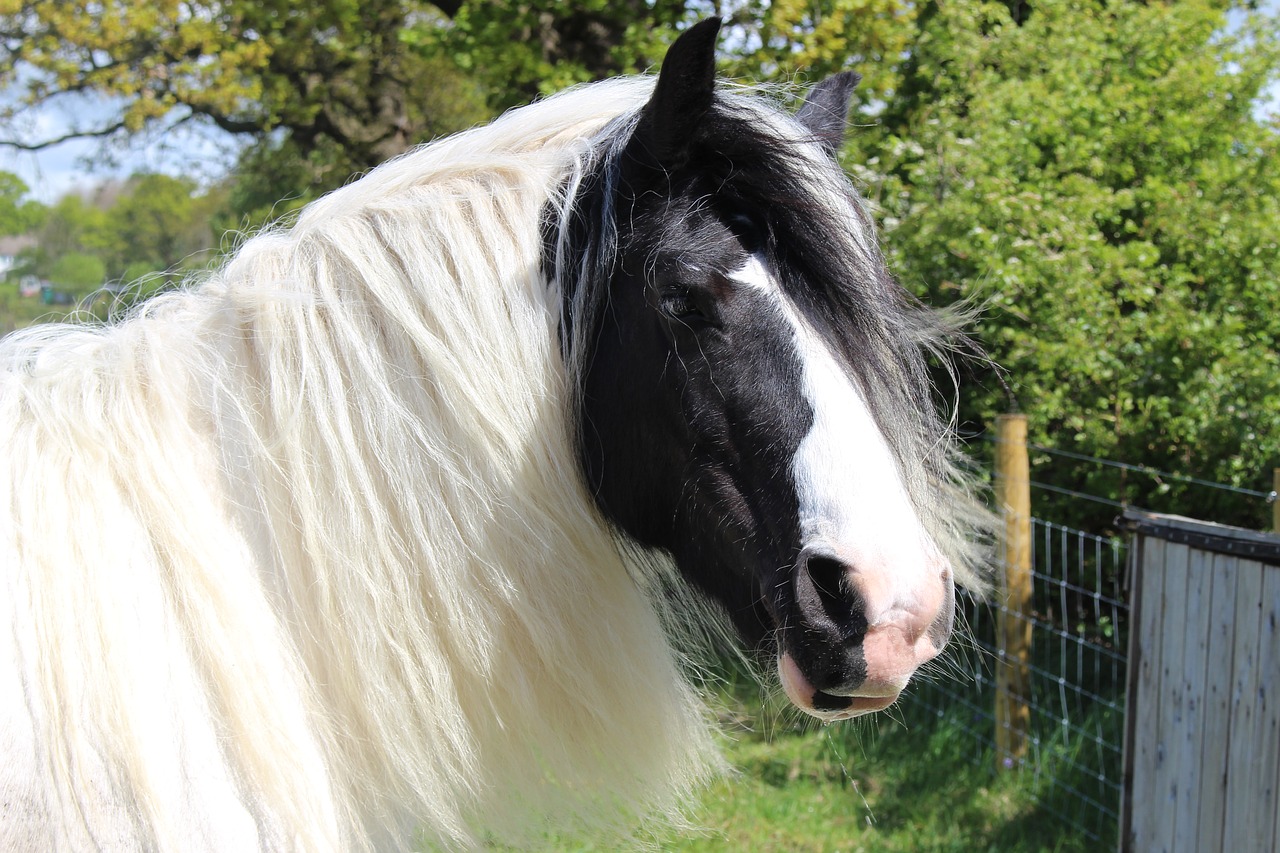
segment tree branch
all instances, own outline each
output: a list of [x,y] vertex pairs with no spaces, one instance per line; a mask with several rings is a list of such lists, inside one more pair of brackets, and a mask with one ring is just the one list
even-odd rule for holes
[[246,134],[262,133],[271,129],[262,121],[235,119],[207,108],[189,103],[180,104],[189,109],[193,115],[198,115],[209,119],[220,129],[226,132],[239,135]]
[[0,145],[27,151],[40,151],[76,139],[103,138],[126,129],[125,123],[121,121],[107,127],[94,130],[71,131],[61,136],[32,143],[10,139],[0,138]]

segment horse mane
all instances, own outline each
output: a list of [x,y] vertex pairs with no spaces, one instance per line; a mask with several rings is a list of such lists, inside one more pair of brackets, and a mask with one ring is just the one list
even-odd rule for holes
[[[694,632],[694,620],[664,606],[661,559],[635,554],[600,517],[575,463],[574,392],[585,350],[572,331],[608,297],[588,285],[608,247],[609,234],[575,270],[567,242],[545,267],[546,240],[588,209],[589,176],[606,170],[652,89],[652,79],[630,78],[581,87],[404,155],[304,209],[293,226],[252,237],[219,271],[145,304],[118,325],[33,327],[0,342],[0,446],[5,446],[0,541],[6,567],[0,599],[0,661],[18,661],[16,674],[0,669],[0,755],[17,756],[0,770],[0,792],[42,780],[12,812],[58,831],[53,847],[251,847],[316,850],[397,847],[406,837],[449,848],[526,842],[559,829],[626,833],[649,819],[677,822],[690,793],[721,768],[709,719],[670,633]],[[907,385],[874,397],[925,521],[968,585],[981,585],[967,528],[980,515],[930,396],[923,353],[940,349],[950,330],[934,316],[894,295],[877,303],[876,365]],[[762,139],[781,145],[802,135],[791,120],[729,92],[717,108],[759,117]],[[877,261],[869,223],[843,247]],[[808,186],[848,198],[829,175]],[[906,342],[912,351],[905,365],[889,355]]]
[[[652,81],[621,80],[574,90],[403,156],[306,208],[291,229],[260,234],[199,285],[156,298],[119,325],[40,327],[0,343],[0,434],[8,483],[1,526],[11,624],[17,659],[29,706],[0,705],[0,724],[14,718],[15,748],[47,786],[25,808],[52,811],[58,846],[112,845],[102,828],[148,847],[185,848],[195,839],[255,840],[261,846],[304,849],[375,848],[413,836],[447,848],[522,841],[558,828],[539,819],[555,814],[571,829],[624,831],[653,816],[675,821],[689,792],[720,768],[705,710],[686,680],[626,555],[596,511],[573,463],[566,374],[557,342],[558,296],[540,270],[539,218],[602,126],[646,101]],[[167,685],[177,686],[176,705],[162,700]]]

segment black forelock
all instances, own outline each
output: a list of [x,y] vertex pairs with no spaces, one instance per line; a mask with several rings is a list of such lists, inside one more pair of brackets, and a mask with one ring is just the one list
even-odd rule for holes
[[[626,141],[638,121],[635,114],[617,119],[599,135],[592,157],[569,183],[563,208],[550,204],[544,219],[544,270],[561,291],[561,345],[570,372],[577,382],[591,357],[594,320],[609,302],[608,286],[620,257],[619,228],[629,229],[638,209],[664,205],[673,216],[710,209],[723,221],[745,214],[763,231],[764,249],[786,293],[857,379],[884,434],[901,461],[931,462],[921,457],[944,430],[935,407],[926,355],[921,345],[936,322],[891,276],[872,236],[874,225],[851,185],[817,140],[808,140],[802,127],[779,129],[781,118],[767,117],[758,100],[718,93],[689,145],[687,159],[673,172],[647,171],[628,160]],[[696,245],[698,230],[683,232],[691,255],[709,248]]]
[[[744,104],[739,98],[719,98],[703,123],[690,167],[702,171],[704,183],[714,186],[715,203],[762,217],[767,233],[767,252],[784,290],[855,376],[887,438],[901,458],[910,458],[932,444],[943,428],[934,405],[932,385],[921,340],[936,323],[933,315],[901,287],[890,273],[874,239],[874,225],[852,185],[815,141],[796,142],[796,138],[778,134],[772,123],[759,121],[759,106]],[[902,434],[908,428],[917,432],[913,437]]]

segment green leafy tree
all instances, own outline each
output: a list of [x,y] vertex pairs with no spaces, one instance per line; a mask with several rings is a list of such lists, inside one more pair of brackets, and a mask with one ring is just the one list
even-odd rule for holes
[[161,174],[145,174],[132,177],[110,210],[109,217],[119,251],[112,259],[111,276],[128,280],[130,275],[145,265],[152,271],[179,271],[205,263],[215,242],[215,236],[210,225],[210,213],[221,202],[221,196],[213,198],[199,192],[193,181]]
[[[987,307],[977,333],[1007,374],[1018,405],[1028,413],[1037,444],[1258,488],[1280,456],[1280,148],[1274,126],[1254,115],[1259,96],[1280,65],[1275,21],[1257,15],[1230,29],[1222,3],[1047,2],[1030,7],[971,1],[922,6],[900,97],[886,110],[881,127],[860,141],[862,171],[886,232],[886,245],[906,283],[937,301],[975,300]],[[1054,462],[1057,486],[1242,524],[1262,525],[1264,506],[1208,492],[1184,494],[1181,486],[1088,463]],[[963,390],[967,417],[982,425],[1010,405],[998,381],[987,375]],[[1069,520],[1105,527],[1115,509],[1081,513],[1076,502],[1061,509]]]
[[106,274],[106,266],[98,256],[77,252],[73,252],[61,256],[52,261],[48,270],[48,281],[55,286],[82,295],[96,289],[103,284]]
[[728,70],[747,80],[789,80],[795,78],[814,81],[850,67],[864,77],[855,96],[864,112],[892,96],[899,84],[902,65],[911,48],[917,4],[898,0],[748,0],[724,6],[727,33],[724,42]]
[[404,38],[426,56],[450,56],[485,89],[491,110],[502,111],[573,84],[644,69],[659,61],[678,24],[691,15],[684,0],[591,0],[570,4],[546,0],[519,2],[460,2],[444,5],[451,17],[448,27],[426,18],[408,30]]
[[215,213],[225,204],[225,190],[200,191],[191,180],[158,174],[141,174],[122,182],[103,183],[91,196],[68,194],[50,207],[36,233],[35,273],[51,280],[56,278],[54,270],[61,259],[70,256],[93,256],[103,265],[97,281],[130,281],[140,271],[180,274],[209,262],[218,240],[210,223]]
[[[206,122],[232,134],[258,140],[279,129],[306,155],[325,147],[342,155],[331,165],[345,177],[401,152],[417,141],[457,129],[482,117],[479,95],[447,57],[425,57],[401,39],[409,20],[444,18],[436,5],[395,0],[338,0],[301,4],[281,0],[183,3],[131,0],[61,3],[0,0],[0,84],[22,93],[20,99],[0,112],[14,130],[0,135],[5,145],[40,149],[72,137],[95,137],[120,141],[147,130],[171,133],[192,122]],[[18,136],[16,120],[20,110],[85,93],[106,96],[119,108],[101,124],[76,126],[60,136],[32,139]]]
[[[142,133],[171,137],[192,123],[211,125],[243,138],[248,146],[238,168],[244,186],[232,193],[251,226],[281,198],[307,200],[417,143],[483,121],[500,111],[571,84],[654,67],[679,27],[713,10],[712,5],[679,0],[593,0],[571,4],[539,0],[438,0],[325,0],[300,6],[283,0],[146,4],[136,0],[59,3],[0,0],[0,83],[22,96],[0,112],[11,128],[0,132],[0,144],[39,149],[72,137],[98,137],[120,146]],[[713,6],[729,18],[724,42],[730,70],[752,78],[789,76],[804,67],[819,75],[854,60],[886,70],[870,76],[864,90],[871,99],[890,89],[913,6],[900,0],[824,0],[817,2],[743,0]],[[119,109],[100,124],[77,125],[59,136],[30,139],[19,132],[22,109],[89,93],[105,97]]]
[[74,254],[86,254],[102,257],[115,251],[114,236],[108,214],[103,208],[76,194],[68,194],[49,207],[41,227],[36,233],[38,247],[35,253],[36,272],[43,277],[48,277],[54,263],[63,256]]
[[12,173],[0,171],[0,236],[9,236],[25,234],[39,227],[45,212],[44,206],[35,201],[26,199],[29,189],[23,181]]

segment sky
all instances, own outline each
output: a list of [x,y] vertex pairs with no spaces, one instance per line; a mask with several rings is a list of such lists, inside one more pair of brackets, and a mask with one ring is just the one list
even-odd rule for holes
[[[187,128],[180,132],[168,134],[153,133],[136,139],[126,148],[104,150],[102,142],[96,139],[75,139],[38,151],[25,151],[0,145],[0,170],[16,173],[31,191],[28,196],[48,205],[69,192],[89,190],[104,181],[146,171],[189,176],[203,184],[225,175],[234,164],[238,145],[230,136],[210,126]],[[106,123],[117,114],[112,99],[94,96],[68,96],[38,109],[27,109],[16,116],[15,127],[26,141],[53,138],[64,134],[73,127],[90,127]],[[0,94],[0,102],[13,101],[13,94]]]

